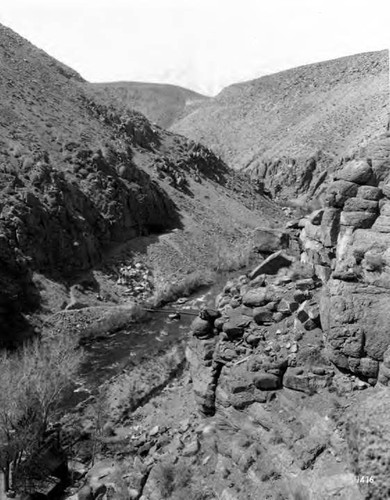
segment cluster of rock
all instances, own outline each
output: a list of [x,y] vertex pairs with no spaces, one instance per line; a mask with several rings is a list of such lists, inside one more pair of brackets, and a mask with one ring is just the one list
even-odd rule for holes
[[[333,370],[323,354],[323,346],[318,299],[318,292],[321,282],[312,276],[309,268],[297,270],[297,264],[291,256],[280,251],[271,255],[247,276],[243,275],[227,283],[222,294],[216,298],[216,311],[203,312],[192,324],[192,337],[188,343],[186,353],[192,377],[195,395],[202,411],[206,414],[213,414],[216,405],[231,406],[241,409],[255,402],[266,402],[274,391],[284,387],[309,393],[330,384]],[[280,269],[291,267],[287,274],[281,275]],[[307,277],[302,277],[302,272],[306,272]]]
[[118,278],[116,284],[126,287],[124,294],[134,297],[140,300],[146,300],[150,295],[152,291],[152,286],[151,273],[147,266],[140,262],[136,262],[135,264],[123,265],[117,269]]
[[182,158],[178,160],[171,159],[167,156],[156,158],[154,166],[160,179],[166,179],[171,186],[177,189],[184,191],[188,188],[189,184],[187,174],[196,182],[202,182],[202,175],[207,178],[211,179],[223,184],[227,181],[226,176],[228,170],[225,164],[209,149],[199,144],[190,141],[188,144],[189,149],[188,153]]
[[199,421],[198,417],[179,420],[174,427],[167,425],[157,425],[148,428],[144,425],[134,425],[126,438],[110,426],[106,425],[99,439],[108,448],[114,448],[126,442],[126,462],[120,465],[112,459],[103,459],[99,461],[89,470],[80,462],[73,462],[71,466],[74,476],[85,485],[76,494],[69,496],[69,500],[87,500],[115,498],[122,492],[130,499],[155,500],[165,498],[161,474],[164,470],[161,464],[170,464],[171,474],[174,469],[173,464],[179,462],[183,469],[195,469],[196,456],[202,456],[213,447],[208,441],[210,437],[210,426]]
[[302,261],[313,266],[317,275],[325,284],[321,300],[321,321],[324,331],[328,357],[338,367],[351,372],[373,383],[378,379],[388,385],[389,379],[388,357],[385,353],[389,346],[388,328],[389,318],[388,306],[390,298],[390,196],[389,139],[384,137],[379,143],[381,147],[377,158],[350,161],[334,174],[334,181],[327,187],[325,207],[299,221],[301,243],[303,248]]
[[228,283],[216,303],[217,312],[195,320],[192,326],[193,337],[188,343],[187,354],[194,383],[194,390],[202,411],[207,414],[213,413],[216,404],[241,408],[253,403],[267,401],[271,392],[286,387],[310,393],[332,384],[333,365],[358,377],[355,387],[362,388],[366,383],[374,385],[378,382],[388,385],[390,378],[390,342],[388,337],[390,286],[390,198],[389,139],[385,137],[379,140],[380,154],[369,159],[348,161],[334,175],[334,180],[327,188],[324,207],[299,220],[288,224],[289,233],[260,227],[254,232],[254,248],[268,258],[249,274]]
[[188,183],[183,173],[184,172],[179,171],[175,165],[166,158],[162,158],[155,161],[155,166],[159,179],[167,179],[170,185],[174,187],[174,188],[183,189]]
[[258,179],[263,184],[265,191],[271,195],[273,199],[294,199],[305,194],[309,198],[318,192],[323,183],[327,181],[329,173],[335,160],[332,156],[319,151],[315,154],[310,156],[297,157],[285,156],[269,159],[259,159],[254,161],[247,169],[249,174],[255,183]]

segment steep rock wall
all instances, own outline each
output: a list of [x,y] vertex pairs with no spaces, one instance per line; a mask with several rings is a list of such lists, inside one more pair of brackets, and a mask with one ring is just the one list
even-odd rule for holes
[[334,181],[327,187],[325,207],[301,222],[303,227],[300,236],[303,247],[302,261],[312,265],[325,284],[321,301],[321,319],[329,359],[340,368],[354,373],[366,379],[375,381],[380,373],[381,382],[388,383],[387,370],[379,371],[390,343],[388,334],[390,294],[390,184],[389,151],[390,139],[387,134],[374,142],[361,153],[368,156],[347,163],[333,175]]

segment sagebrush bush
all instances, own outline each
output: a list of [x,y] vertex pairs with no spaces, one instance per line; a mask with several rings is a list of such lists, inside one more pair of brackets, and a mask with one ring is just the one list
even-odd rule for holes
[[152,298],[150,299],[149,304],[154,307],[159,307],[169,302],[172,302],[183,296],[188,296],[195,291],[203,286],[209,286],[215,282],[215,275],[212,271],[202,270],[191,273],[186,276],[179,282],[169,282],[168,280],[162,279],[157,280],[154,285],[154,293]]
[[82,337],[85,341],[90,338],[97,338],[100,336],[117,331],[124,328],[134,321],[141,321],[146,316],[146,312],[141,307],[136,304],[132,304],[128,306],[113,306],[105,309],[99,319],[99,320],[86,327],[82,332]]
[[242,243],[235,243],[227,244],[224,242],[223,244],[219,243],[215,244],[214,258],[212,262],[213,269],[218,272],[239,270],[249,265],[250,257],[254,245],[250,242]]

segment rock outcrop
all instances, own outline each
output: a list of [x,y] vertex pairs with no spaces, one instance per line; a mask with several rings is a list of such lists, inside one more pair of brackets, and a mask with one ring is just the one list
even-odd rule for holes
[[[338,452],[349,457],[349,464],[343,466],[344,472],[327,483],[325,493],[309,489],[313,498],[332,498],[336,491],[343,491],[342,498],[385,498],[389,495],[387,436],[385,413],[388,409],[388,386],[390,382],[390,340],[388,332],[390,317],[390,233],[388,222],[390,215],[390,175],[389,152],[390,136],[378,138],[378,149],[370,145],[371,155],[345,162],[333,175],[326,191],[325,205],[300,220],[289,222],[286,237],[279,231],[257,229],[255,248],[264,259],[251,271],[228,282],[215,302],[216,314],[208,325],[207,340],[197,340],[198,319],[194,322],[187,356],[195,389],[198,407],[202,412],[230,422],[236,418],[240,420],[240,429],[252,427],[251,443],[264,445],[270,464],[278,452],[267,444],[267,432],[276,433],[279,442],[287,443],[288,439],[279,426],[279,415],[273,413],[290,394],[293,401],[288,408],[294,415],[297,397],[317,398],[318,407],[330,404],[331,395],[344,396],[352,402],[350,412],[340,411],[341,417],[335,417],[339,410],[336,404],[332,418],[339,419],[337,431],[328,429],[329,441],[322,439],[324,427],[329,425],[329,416],[307,437],[303,436],[290,445],[291,454],[286,463],[298,465],[302,489],[306,470],[320,471],[326,462],[318,458],[337,443]],[[243,450],[238,454],[237,466],[241,473],[250,471],[250,478],[254,480],[260,453],[254,454],[248,450],[248,454]],[[296,415],[289,418],[296,423],[291,437],[306,417]],[[233,457],[235,453],[226,444],[222,456]],[[258,437],[256,424],[262,428],[262,440]],[[362,390],[372,395],[365,402]],[[319,417],[317,413],[310,415],[314,422]],[[284,478],[289,466],[285,466],[282,474]],[[207,344],[207,361],[203,353]],[[337,464],[344,461],[337,457]]]
[[[360,498],[352,472],[341,457],[345,453],[343,441],[329,437],[335,432],[329,414],[320,415],[321,410],[311,410],[317,405],[330,411],[334,404],[332,393],[340,394],[370,387],[352,375],[349,386],[328,358],[321,323],[319,306],[323,284],[315,274],[313,266],[300,264],[291,254],[288,264],[281,262],[277,274],[243,275],[229,281],[215,303],[216,311],[208,324],[207,337],[199,339],[199,318],[193,322],[186,352],[196,403],[201,414],[208,417],[207,424],[211,430],[206,442],[201,441],[197,455],[205,454],[213,471],[213,490],[225,494],[230,479],[231,498],[259,498],[266,493],[272,498],[278,491],[281,498],[291,498],[298,490],[311,498],[332,498],[337,490],[345,498]],[[321,480],[331,467],[344,472]],[[214,469],[215,460],[226,467],[221,476],[218,466]]]
[[[333,370],[324,355],[318,300],[318,289],[322,283],[313,276],[306,277],[312,270],[307,266],[305,278],[297,272],[298,264],[293,265],[294,257],[277,260],[279,251],[274,256],[279,266],[269,270],[268,274],[249,273],[249,277],[243,275],[226,285],[223,294],[217,297],[216,304],[217,311],[208,324],[207,339],[195,340],[199,335],[199,317],[194,321],[191,328],[193,337],[188,344],[187,355],[197,400],[202,411],[209,414],[215,411],[210,402],[218,406],[242,409],[256,402],[264,403],[272,396],[272,392],[285,387],[309,393],[329,384]],[[313,365],[303,368],[305,355],[310,355],[310,348],[299,348],[299,341],[304,338],[319,341],[313,351]]]
[[388,148],[390,138],[384,135],[368,148],[372,157],[350,161],[334,174],[334,181],[328,186],[326,194],[326,206],[315,216],[307,217],[301,224],[303,228],[300,235],[303,248],[302,261],[313,266],[317,274],[325,284],[321,301],[321,322],[324,332],[329,359],[341,369],[348,370],[373,383],[377,380],[380,365],[384,360],[384,354],[389,345],[388,331],[390,291],[390,269],[389,264],[390,228],[388,222],[390,211],[390,200],[386,194],[390,175]]
[[[368,384],[388,384],[390,377],[389,350],[390,342],[388,333],[390,294],[390,232],[387,228],[387,219],[390,215],[390,198],[386,195],[390,174],[386,157],[377,158],[375,162],[370,158],[349,161],[333,174],[334,180],[327,189],[325,206],[304,218],[285,237],[281,231],[258,229],[256,235],[263,235],[263,244],[255,243],[256,250],[261,249],[265,259],[249,273],[227,283],[222,294],[217,297],[216,306],[219,315],[208,325],[206,345],[210,374],[202,397],[198,391],[197,396],[210,413],[211,392],[215,389],[215,405],[242,409],[256,402],[264,402],[283,387],[309,394],[332,385],[333,366],[354,375]],[[192,354],[189,359],[195,386],[199,370],[194,362],[197,340],[192,340],[188,346]],[[378,139],[382,151],[386,151],[385,140],[390,141],[389,137]],[[286,248],[268,255],[277,243]],[[198,325],[196,320],[193,326],[193,333],[196,338]],[[299,237],[300,247],[295,243]],[[295,256],[290,255],[294,248]]]

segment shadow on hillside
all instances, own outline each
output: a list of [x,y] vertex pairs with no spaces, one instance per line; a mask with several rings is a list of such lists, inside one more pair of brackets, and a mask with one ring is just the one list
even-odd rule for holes
[[5,294],[6,287],[2,287],[3,292],[0,295],[0,348],[14,349],[27,340],[32,338],[36,334],[34,328],[27,319],[26,314],[33,312],[39,307],[39,292],[32,281],[26,280],[22,283],[14,285],[13,289],[14,295]]
[[[51,180],[51,185],[61,192],[60,201],[49,206],[40,196],[34,196],[34,212],[36,223],[34,227],[22,226],[24,241],[23,248],[18,248],[18,241],[12,238],[12,220],[5,222],[9,251],[2,267],[2,275],[0,281],[3,293],[0,297],[0,347],[13,348],[36,333],[28,315],[38,313],[42,304],[41,292],[33,282],[31,277],[34,270],[55,282],[68,286],[70,282],[75,283],[75,276],[86,273],[102,264],[107,246],[123,244],[134,238],[145,236],[150,243],[155,242],[162,233],[183,227],[178,207],[160,187],[149,182],[145,182],[146,197],[140,185],[134,192],[118,179],[118,198],[114,201],[115,193],[102,204],[99,196],[87,196],[76,182],[71,182],[63,178],[58,182]],[[29,206],[23,201],[12,200],[17,210],[29,211]],[[91,283],[92,288],[96,289],[97,283]],[[114,207],[110,213],[110,202]]]

